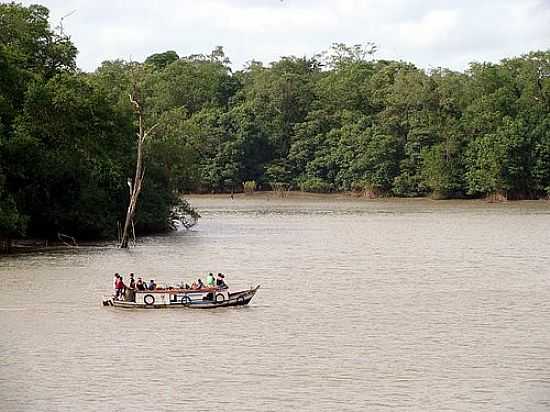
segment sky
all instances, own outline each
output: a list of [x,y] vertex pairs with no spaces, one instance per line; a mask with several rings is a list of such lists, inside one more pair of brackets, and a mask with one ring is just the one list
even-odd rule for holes
[[238,70],[254,59],[267,64],[284,56],[310,57],[329,48],[334,43],[359,44],[376,43],[378,50],[374,58],[404,60],[426,69],[441,67],[462,71],[472,62],[497,62],[503,58],[521,55],[533,50],[550,50],[550,0],[276,0],[37,0],[21,2],[25,5],[39,2],[50,9],[50,23],[52,27],[58,26],[62,18],[63,31],[70,35],[78,50],[77,65],[85,71],[93,71],[104,61],[118,58],[141,61],[153,53],[175,50],[180,56],[203,53],[207,54],[217,46],[223,46],[234,70]]

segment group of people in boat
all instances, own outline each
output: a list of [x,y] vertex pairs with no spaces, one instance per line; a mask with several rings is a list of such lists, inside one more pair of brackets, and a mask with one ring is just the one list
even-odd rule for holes
[[209,273],[206,278],[206,285],[199,277],[190,287],[187,283],[181,286],[184,289],[189,289],[196,290],[206,288],[210,288],[227,289],[228,287],[224,280],[225,276],[223,273],[218,273],[217,278],[214,277],[213,273]]
[[[115,273],[113,287],[114,285],[114,298],[118,300],[122,300],[128,292],[134,295],[136,291],[156,290],[158,287],[153,278],[148,283],[139,276],[136,281],[134,273],[130,273],[128,284],[125,284],[123,277],[119,273]],[[215,279],[213,273],[209,273],[206,278],[206,284],[199,278],[193,282],[191,286],[186,283],[181,285],[181,288],[191,290],[210,289],[214,288],[219,289],[227,289],[228,287],[224,280],[225,276],[224,274],[220,272]],[[168,289],[173,289],[172,287],[168,287]]]

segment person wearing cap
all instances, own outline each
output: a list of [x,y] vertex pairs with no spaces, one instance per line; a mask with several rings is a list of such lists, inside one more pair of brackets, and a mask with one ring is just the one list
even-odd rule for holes
[[214,287],[216,283],[215,279],[212,273],[209,273],[206,279],[206,283],[208,287]]
[[221,273],[218,273],[216,281],[216,286],[221,289],[227,289],[228,287],[225,282],[224,279],[225,276]]

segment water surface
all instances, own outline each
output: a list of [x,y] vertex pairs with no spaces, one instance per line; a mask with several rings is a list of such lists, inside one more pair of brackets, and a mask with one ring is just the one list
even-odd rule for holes
[[[284,411],[429,410],[541,411],[550,409],[550,204],[543,202],[492,204],[477,201],[437,202],[422,200],[359,201],[332,197],[289,199],[262,196],[240,198],[193,196],[190,202],[201,211],[202,219],[191,231],[144,238],[135,249],[121,250],[109,245],[54,250],[0,258],[0,395],[2,411],[193,410]],[[101,296],[110,293],[113,272],[132,272],[170,283],[188,281],[209,271],[224,271],[231,286],[263,285],[249,307],[199,311],[124,311],[100,307]]]

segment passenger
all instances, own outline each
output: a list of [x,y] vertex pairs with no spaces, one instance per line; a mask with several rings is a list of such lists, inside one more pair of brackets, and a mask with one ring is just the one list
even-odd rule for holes
[[139,277],[137,281],[136,286],[137,290],[142,291],[144,291],[146,288],[146,286],[141,277]]
[[189,289],[192,288],[188,285],[190,284],[185,283],[184,289]]
[[191,286],[191,289],[195,290],[198,289],[198,283],[195,281],[194,281]]
[[134,274],[130,272],[130,281],[128,287],[125,287],[123,297],[124,295],[124,300],[130,302],[135,302],[135,285]]
[[123,281],[123,276],[120,276],[119,279],[120,279],[120,283],[122,291],[122,296],[123,296],[125,291],[127,287],[125,283]]
[[210,287],[214,287],[215,285],[215,279],[212,273],[209,273],[206,280],[207,282],[207,286]]
[[116,299],[117,295],[117,288],[119,275],[120,274],[116,273],[114,275],[113,284],[114,296]]
[[117,279],[115,289],[116,287],[116,294],[115,299],[122,300],[124,290],[125,286],[123,282],[123,277],[119,275]]
[[216,281],[216,286],[221,289],[227,289],[228,287],[224,280],[224,276],[225,277],[222,273],[218,273]]
[[154,280],[152,278],[149,283],[148,288],[150,290],[155,290],[157,286]]
[[199,278],[197,281],[197,288],[200,289],[204,288],[205,286],[202,280]]

